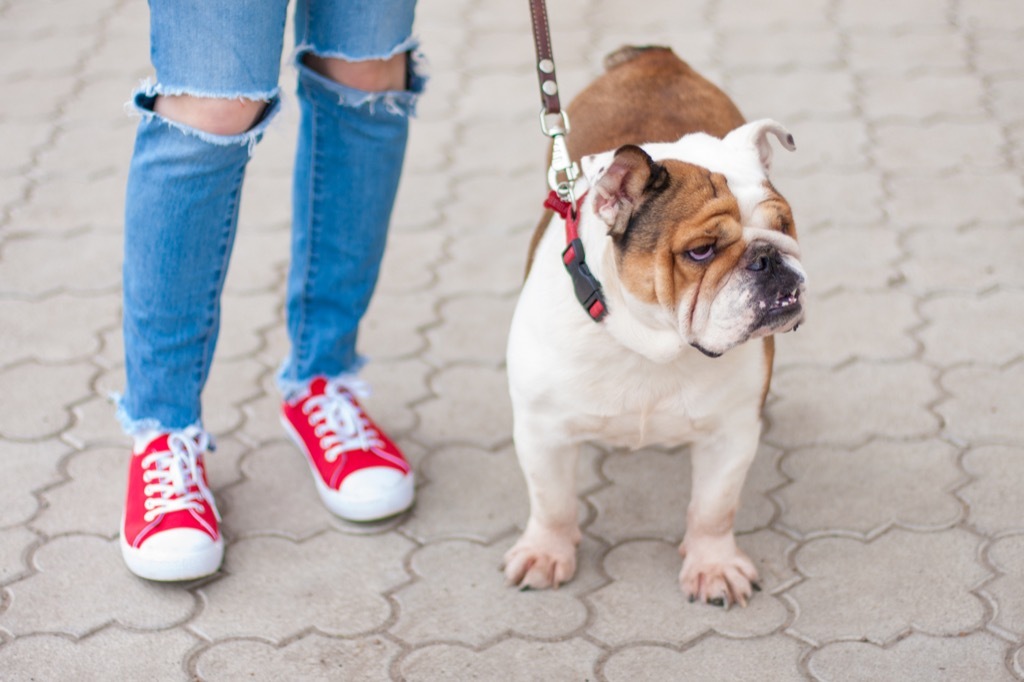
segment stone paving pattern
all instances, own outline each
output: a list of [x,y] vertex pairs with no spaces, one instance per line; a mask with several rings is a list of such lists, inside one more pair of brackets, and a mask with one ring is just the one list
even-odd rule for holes
[[272,680],[1024,680],[1024,218],[1024,5],[1018,0],[660,0],[556,0],[550,8],[562,91],[573,94],[598,72],[602,55],[623,43],[667,43],[732,94],[748,118],[773,117],[794,131],[799,152],[777,154],[776,184],[794,206],[811,280],[809,323],[781,340],[761,453],[746,485],[739,540],[760,568],[765,588],[745,610],[687,604],[676,585],[689,475],[685,451],[587,449],[579,488],[584,534],[576,580],[556,591],[521,593],[504,586],[497,566],[527,516],[525,492],[512,450],[503,354],[527,244],[543,195],[543,157],[526,1],[449,0],[422,3],[417,26],[434,75],[416,119],[381,284],[363,328],[372,411],[406,449],[419,472],[418,502],[411,514],[382,524],[352,525],[332,517],[319,503],[304,464],[277,424],[273,372],[286,349],[282,305],[288,234],[288,186],[296,113],[293,96],[252,160],[224,305],[224,331],[205,399],[205,417],[220,446],[208,463],[228,542],[224,569],[211,578],[186,585],[154,585],[131,576],[121,563],[117,537],[127,449],[107,396],[123,386],[119,286],[123,191],[135,122],[122,108],[135,82],[149,74],[147,7],[139,0],[0,0],[0,381],[0,679]]

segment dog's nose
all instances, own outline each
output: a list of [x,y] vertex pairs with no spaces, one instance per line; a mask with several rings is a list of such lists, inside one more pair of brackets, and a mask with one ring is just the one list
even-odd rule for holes
[[746,269],[753,272],[771,271],[782,264],[781,256],[777,250],[771,247],[767,247],[754,254],[752,254]]

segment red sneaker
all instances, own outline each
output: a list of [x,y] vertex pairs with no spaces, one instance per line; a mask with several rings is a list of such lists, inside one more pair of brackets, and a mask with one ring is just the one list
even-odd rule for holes
[[198,429],[190,428],[184,431],[161,434],[153,439],[139,452],[133,453],[130,464],[126,500],[121,526],[120,546],[125,563],[134,574],[152,580],[166,581],[189,580],[212,574],[219,568],[223,557],[223,540],[218,529],[219,516],[206,480],[203,457],[209,446],[209,436]]
[[393,516],[408,509],[414,501],[414,478],[411,468],[398,448],[371,420],[357,401],[356,394],[365,395],[365,385],[352,378],[329,380],[319,377],[312,380],[306,390],[282,405],[282,423],[306,456],[322,501],[334,514],[351,521],[371,521]]

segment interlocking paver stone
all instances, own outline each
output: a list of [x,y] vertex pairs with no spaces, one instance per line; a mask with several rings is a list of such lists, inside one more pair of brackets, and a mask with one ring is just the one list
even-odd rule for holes
[[[984,292],[995,286],[1024,287],[1024,268],[1020,267],[1018,255],[1024,251],[1024,234],[1019,225],[985,225],[962,230],[951,229],[948,222],[929,225],[913,232],[906,240],[908,251],[914,255],[899,266],[909,284],[918,292],[946,292],[955,291]],[[962,257],[967,251],[973,255],[969,260]]]
[[901,171],[914,175],[928,174],[933,176],[966,168],[987,171],[1005,168],[1007,159],[1003,149],[1004,141],[999,125],[989,122],[955,123],[949,122],[938,122],[928,125],[897,124],[876,126],[875,133],[877,144],[870,149],[871,155],[882,169],[889,172]]
[[[79,230],[72,235],[28,237],[5,241],[0,256],[0,295],[40,296],[65,291],[90,294],[116,291],[120,281],[121,237],[117,235]],[[61,231],[81,226],[82,222],[72,217],[58,227]],[[46,222],[38,232],[45,232]],[[17,281],[17,289],[11,288]]]
[[396,655],[398,647],[390,641],[377,637],[350,639],[331,638],[314,632],[279,648],[264,642],[237,640],[217,644],[203,651],[196,659],[196,671],[201,678],[209,682],[248,679],[287,679],[314,682],[331,682],[337,680],[387,680],[390,660]]
[[78,642],[54,635],[42,634],[20,638],[8,646],[0,648],[0,665],[6,679],[51,682],[68,679],[69,675],[82,680],[125,679],[159,682],[185,682],[192,679],[182,664],[197,643],[196,639],[180,629],[155,633],[142,633],[115,627],[109,627]]
[[[998,365],[1007,363],[1024,355],[1024,346],[1019,342],[1024,335],[1024,316],[1019,314],[1024,307],[1024,292],[997,291],[989,295],[976,297],[954,296],[931,299],[922,306],[922,314],[931,322],[919,336],[926,347],[925,358],[947,366],[971,361],[976,358],[983,358],[985,362]],[[984,328],[987,320],[1001,320],[1003,323]],[[978,333],[983,327],[986,332]]]
[[[64,252],[60,246],[36,245],[29,253],[34,256],[41,253],[50,254],[57,267],[43,270],[57,277],[57,283],[64,281],[66,269],[74,280],[71,288],[79,288],[83,285],[93,288],[87,272],[75,259],[95,267],[109,260],[116,252],[114,248],[120,235],[105,226],[118,225],[122,218],[122,208],[110,201],[109,196],[124,190],[124,179],[104,169],[82,169],[90,173],[86,177],[70,175],[59,176],[59,169],[46,183],[34,190],[32,203],[11,212],[16,223],[37,226],[31,234],[58,237],[70,231],[85,228],[97,228],[98,232],[105,235],[111,245],[108,252],[99,251],[100,239],[93,247],[99,254]],[[41,172],[47,173],[51,171],[44,156],[39,164]],[[118,274],[116,270],[111,273],[93,273],[101,281],[109,276]],[[85,243],[79,239],[72,242],[80,246]]]
[[6,95],[3,112],[5,121],[26,122],[37,122],[41,119],[50,119],[55,113],[69,91],[73,90],[75,83],[74,76],[66,74],[25,78],[3,78]]
[[827,645],[811,655],[808,666],[815,679],[851,682],[874,682],[878,680],[905,680],[909,682],[930,682],[934,680],[983,680],[995,682],[1015,679],[1002,663],[1007,643],[987,634],[978,633],[948,637],[930,637],[916,633],[897,642],[890,648],[882,648],[872,643],[842,642]]
[[5,473],[0,479],[0,499],[3,503],[0,507],[0,529],[27,521],[35,515],[39,508],[39,501],[33,492],[62,479],[58,471],[58,463],[72,450],[68,445],[57,440],[45,440],[25,443],[7,442],[0,451],[0,469]]
[[218,405],[216,410],[204,409],[203,419],[205,428],[216,434],[229,432],[239,427],[245,419],[240,406],[259,393],[259,380],[261,375],[267,371],[263,365],[250,358],[244,358],[238,360],[220,361],[213,364],[203,397],[203,406]]
[[[411,567],[419,579],[395,592],[394,597],[399,606],[399,618],[391,631],[405,641],[416,644],[442,641],[455,641],[477,646],[509,632],[543,639],[564,637],[582,627],[587,619],[587,611],[578,598],[579,591],[592,582],[593,568],[579,565],[576,578],[556,591],[524,592],[505,585],[503,575],[497,570],[507,546],[502,541],[488,547],[461,540],[432,542],[417,550],[411,558]],[[581,550],[581,560],[589,553]]]
[[[872,436],[907,438],[934,435],[939,426],[938,418],[926,407],[939,397],[930,370],[917,362],[876,363],[854,362],[832,372],[813,368],[796,368],[779,373],[773,380],[772,389],[780,398],[770,409],[770,426],[766,436],[769,442],[778,445],[842,444],[855,445]],[[812,396],[829,396],[829,402],[815,400]],[[885,410],[877,409],[880,402],[885,404]],[[885,398],[899,396],[898,400]]]
[[[784,178],[773,183],[792,205],[798,231],[826,224],[838,225],[847,230],[853,230],[861,226],[874,227],[884,222],[883,199],[883,183],[877,174],[865,172],[842,173],[825,167],[809,175],[799,177],[799,182],[792,178]],[[792,128],[799,144],[799,125],[788,125],[786,120],[779,118],[780,122]],[[811,263],[817,256],[812,252],[807,252]],[[868,247],[870,242],[860,241],[861,249]],[[857,196],[859,201],[848,201],[849,196]],[[856,256],[856,252],[846,257]]]
[[[541,214],[540,210],[543,193],[539,189],[524,201],[519,201],[508,213],[510,224],[513,218],[522,229],[515,231],[472,233],[458,236],[451,240],[447,250],[451,259],[439,265],[437,271],[440,278],[439,287],[441,291],[453,293],[467,291],[505,295],[518,291],[526,266],[528,237]],[[481,201],[476,192],[466,190],[464,199],[459,199],[459,203]]]
[[[406,358],[422,352],[426,344],[423,338],[417,331],[437,320],[432,297],[422,292],[407,294],[390,294],[380,293],[371,304],[372,318],[360,327],[360,337],[362,346],[372,349],[374,359],[385,359]],[[385,309],[391,312],[386,315],[377,314],[377,310]]]
[[826,69],[802,70],[799,78],[789,79],[766,78],[763,73],[744,73],[728,79],[729,90],[742,105],[742,110],[747,118],[751,120],[766,117],[773,118],[788,126],[793,121],[810,116],[833,118],[848,115],[853,110],[854,82],[848,73]]
[[101,342],[92,323],[98,319],[109,320],[116,316],[120,304],[116,296],[87,296],[58,295],[39,301],[13,299],[0,299],[0,326],[4,331],[0,338],[0,366],[28,359],[50,362],[69,361],[86,356],[98,350]]
[[962,509],[949,490],[965,477],[956,464],[957,450],[942,441],[926,440],[921,442],[873,441],[853,450],[834,448],[812,448],[799,450],[783,459],[782,469],[794,482],[775,493],[784,510],[780,522],[804,534],[833,532],[840,529],[868,535],[894,524],[919,528],[946,528],[960,519]]
[[915,32],[911,34],[896,35],[888,32],[852,32],[850,36],[848,59],[852,68],[861,73],[877,73],[886,74],[899,73],[938,72],[943,75],[952,74],[961,75],[968,67],[966,43],[964,36],[951,28]]
[[51,125],[37,121],[30,122],[6,123],[0,130],[0,145],[5,151],[4,157],[0,159],[0,175],[14,176],[31,168],[33,155],[47,142],[51,131]]
[[1009,172],[983,174],[979,173],[961,174],[932,178],[913,176],[901,176],[892,179],[888,210],[896,225],[929,225],[935,223],[961,226],[981,221],[1002,221],[1018,212],[1022,194],[1020,176]]
[[989,446],[969,450],[963,459],[963,468],[975,479],[957,491],[958,496],[965,500],[969,509],[969,522],[986,533],[994,533],[1014,529],[1024,529],[1024,505],[1020,505],[1018,496],[1024,488],[1024,446]]
[[842,25],[853,29],[882,28],[889,30],[910,26],[931,28],[945,26],[947,22],[946,8],[941,5],[927,3],[894,3],[883,0],[844,0],[836,6],[836,17]]
[[797,664],[801,647],[797,641],[780,636],[743,640],[712,636],[681,653],[665,646],[643,645],[623,648],[612,655],[604,665],[603,672],[609,682],[625,682],[635,680],[650,682],[674,682],[680,679],[681,670],[695,678],[722,679],[738,682],[760,682],[766,680],[784,682],[804,679]]
[[379,628],[391,617],[391,605],[380,593],[394,588],[409,579],[402,567],[402,558],[413,547],[410,542],[397,535],[350,536],[334,532],[325,532],[302,543],[271,537],[243,539],[232,544],[226,552],[224,567],[225,576],[198,591],[203,600],[203,610],[191,623],[196,632],[211,639],[230,637],[258,637],[277,642],[311,627],[330,635],[353,636]]
[[[495,452],[491,452],[462,447],[442,448],[427,458],[420,470],[430,483],[421,488],[416,511],[404,528],[420,541],[448,537],[463,537],[489,543],[525,522],[529,512],[525,486],[515,457],[510,448]],[[447,503],[456,498],[461,499],[457,509]],[[467,478],[452,476],[456,471],[461,472]],[[465,486],[465,480],[474,481],[472,486]]]
[[278,308],[279,296],[275,293],[242,295],[226,295],[222,297],[221,328],[215,359],[216,362],[238,359],[249,357],[263,345],[262,330],[269,328],[279,322]]
[[948,430],[958,438],[980,442],[1004,441],[1019,442],[1022,434],[1020,415],[1024,413],[1024,395],[1020,390],[1024,376],[1024,362],[1018,362],[1006,369],[991,367],[965,367],[952,370],[943,376],[942,385],[952,395],[935,409],[945,420]]
[[17,635],[39,632],[65,633],[78,638],[112,621],[135,630],[160,630],[179,625],[194,616],[198,601],[188,592],[175,585],[146,582],[130,574],[121,559],[117,540],[108,540],[86,535],[67,535],[53,539],[39,547],[32,555],[32,563],[37,572],[5,587],[10,605],[0,616],[0,626]]
[[442,258],[444,238],[438,231],[423,231],[421,232],[406,232],[391,238],[385,255],[377,290],[382,293],[401,295],[413,293],[432,287],[436,280],[435,270],[437,262]]
[[222,334],[204,403],[204,420],[219,445],[206,461],[227,542],[225,568],[205,581],[170,587],[136,579],[122,566],[116,537],[129,442],[118,426],[109,394],[125,390],[119,291],[124,192],[137,118],[123,107],[140,81],[151,76],[147,3],[118,0],[0,0],[0,412],[0,679],[236,680],[240,678],[398,680],[528,679],[1024,680],[1024,557],[1021,308],[1024,242],[1024,5],[1018,0],[650,0],[635,7],[611,0],[563,0],[548,3],[563,104],[600,72],[603,56],[623,44],[666,44],[732,95],[747,118],[772,117],[793,131],[799,150],[775,153],[771,180],[793,205],[809,282],[807,325],[779,340],[761,450],[744,488],[737,541],[757,565],[765,588],[744,610],[686,604],[677,584],[690,476],[686,450],[584,448],[577,484],[582,539],[577,576],[557,591],[521,593],[505,586],[498,566],[528,517],[527,500],[514,452],[504,359],[506,334],[544,196],[547,140],[540,131],[527,3],[419,2],[417,23],[431,78],[415,119],[379,286],[358,341],[373,394],[363,401],[417,470],[417,503],[410,512],[381,523],[351,524],[333,517],[319,502],[303,460],[280,427],[275,372],[288,351],[284,305],[290,238],[290,186],[299,113],[289,43],[281,56],[282,111],[253,153],[242,198],[236,244],[225,288]]
[[[404,448],[409,449],[411,445],[408,438],[403,437],[418,425],[417,405],[430,397],[429,379],[432,369],[421,357],[412,359],[370,363],[360,375],[369,383],[371,394],[363,402],[383,429]],[[276,400],[280,395],[275,391],[273,395]],[[411,452],[406,455],[417,456],[417,452]]]
[[1017,73],[1020,69],[1013,57],[1019,47],[1019,39],[1009,33],[994,33],[987,31],[970,33],[974,43],[974,48],[973,52],[974,60],[980,70],[987,74]]
[[248,454],[239,465],[244,480],[224,490],[221,495],[227,511],[222,513],[225,530],[237,536],[243,536],[260,533],[271,533],[297,539],[302,539],[331,528],[332,516],[321,503],[308,467],[299,451],[290,441],[282,441],[259,448]]
[[[289,232],[285,229],[245,229],[242,234],[237,234],[232,257],[233,266],[229,268],[225,284],[225,291],[228,295],[267,292],[273,295],[277,303],[283,303],[282,291],[286,275],[287,257],[289,246]],[[262,264],[259,268],[244,267],[244,263],[264,258],[264,254],[277,254],[272,262]],[[227,332],[226,323],[222,328],[222,332]],[[244,227],[249,228],[252,223],[246,223]]]
[[1019,636],[1024,635],[1024,535],[1013,535],[996,541],[989,550],[989,558],[995,567],[1003,574],[985,587],[985,591],[993,595],[998,606],[995,619],[995,623]]
[[[865,112],[869,119],[878,122],[927,123],[938,119],[977,120],[982,114],[983,91],[980,83],[969,74],[919,74],[911,77],[888,73],[883,75],[866,75],[864,79],[866,93],[863,97]],[[934,101],[941,101],[945,103],[940,111],[936,111]]]
[[0,436],[15,439],[39,439],[57,434],[70,424],[72,417],[68,407],[90,395],[89,382],[96,373],[95,368],[81,362],[69,365],[42,365],[33,361],[16,365],[0,371]]
[[808,579],[787,592],[799,604],[817,604],[815,609],[800,608],[792,629],[801,635],[817,641],[859,638],[878,644],[886,644],[911,629],[934,635],[951,635],[979,628],[987,617],[982,600],[970,592],[988,577],[988,571],[976,561],[978,538],[964,531],[955,529],[938,533],[915,533],[903,530],[893,530],[870,542],[844,538],[825,538],[809,542],[796,551],[794,558],[797,568]]
[[715,6],[716,17],[719,26],[757,28],[785,25],[807,28],[823,28],[827,20],[827,11],[829,4],[826,0],[811,0],[805,1],[785,0],[773,9],[761,6],[753,6],[740,0],[725,0]]
[[[456,444],[473,441],[488,448],[496,447],[511,438],[511,410],[504,370],[481,367],[456,366],[439,372],[431,381],[436,397],[420,405],[417,410],[420,417],[420,435],[427,444],[447,443]],[[487,401],[480,401],[476,395],[465,390],[469,386],[474,386],[478,390],[483,389],[491,398]]]
[[79,532],[112,538],[118,534],[126,478],[129,448],[106,447],[77,452],[68,457],[64,465],[68,480],[51,487],[41,494],[46,506],[32,523],[32,527],[51,536]]
[[440,364],[462,362],[494,365],[502,363],[504,359],[509,326],[515,304],[515,298],[484,295],[459,298],[444,302],[440,308],[441,322],[426,334],[432,350],[429,356]]
[[1024,27],[1024,17],[1013,11],[1016,7],[1012,0],[983,0],[979,2],[960,2],[958,8],[958,18],[971,28],[1001,31],[1015,31]]
[[[16,526],[0,530],[0,584],[8,582],[26,572],[29,568],[26,554],[29,548],[39,540],[38,536],[24,526]],[[0,610],[2,610],[3,598],[0,594]]]
[[403,679],[413,682],[431,682],[437,680],[504,680],[510,682],[530,682],[534,680],[578,680],[591,679],[592,671],[602,651],[591,643],[577,639],[552,643],[523,641],[519,639],[507,639],[482,651],[475,651],[464,646],[448,645],[436,645],[419,648],[403,660],[400,668]]

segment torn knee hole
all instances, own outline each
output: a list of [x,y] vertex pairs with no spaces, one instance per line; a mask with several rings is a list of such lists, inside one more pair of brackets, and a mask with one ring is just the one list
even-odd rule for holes
[[374,59],[358,61],[351,61],[333,57],[323,57],[312,52],[308,52],[302,56],[302,63],[316,73],[344,86],[368,92],[402,91],[408,89],[409,73],[409,53],[402,52],[385,59]]
[[154,112],[170,120],[213,135],[228,136],[239,135],[247,132],[253,128],[262,120],[268,109],[269,101],[239,98],[229,99],[183,95],[161,95],[156,98],[153,108]]

